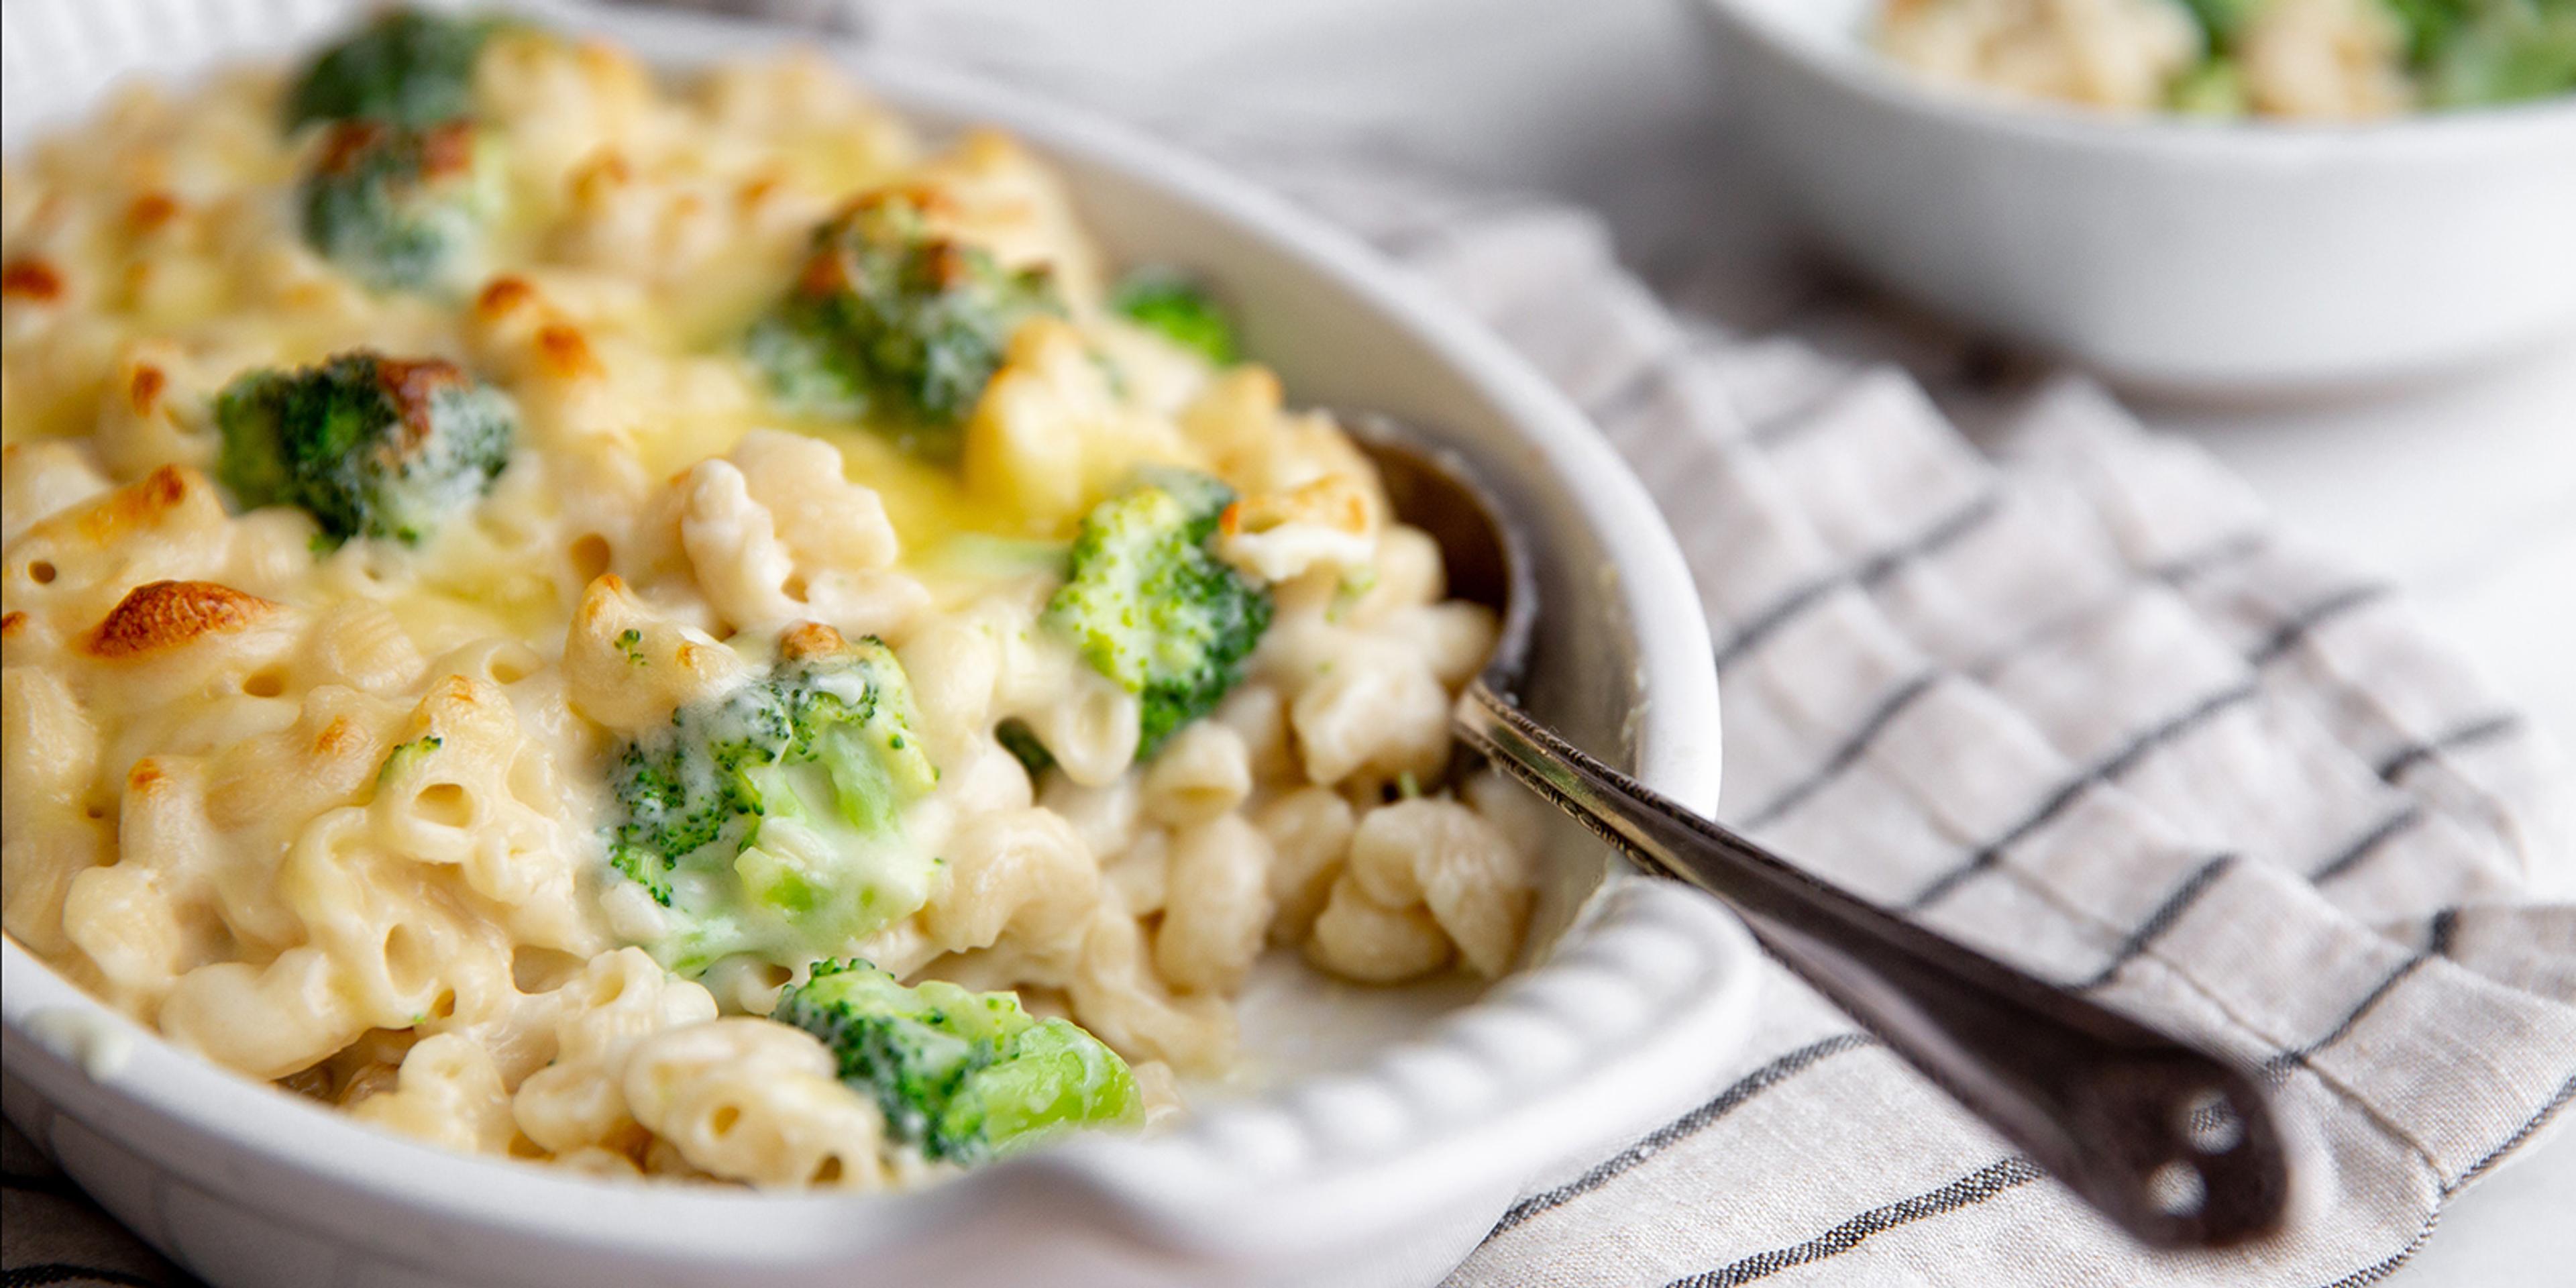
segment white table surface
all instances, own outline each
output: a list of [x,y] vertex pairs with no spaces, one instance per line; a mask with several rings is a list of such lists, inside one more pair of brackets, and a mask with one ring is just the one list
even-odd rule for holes
[[[990,65],[997,50],[1043,48],[1034,64],[1076,68],[1087,96],[1135,116],[1168,118],[1180,104],[1236,119],[1309,122],[1322,130],[1358,130],[1456,173],[1558,192],[1595,208],[1613,224],[1624,257],[1648,268],[1726,246],[1753,279],[1788,257],[1785,229],[1727,130],[1686,0],[1273,0],[1254,6],[1180,0],[941,0],[935,21],[920,14],[932,0],[886,0],[868,8],[888,38],[917,47],[972,44],[971,58]],[[2543,352],[2436,386],[2353,397],[2335,405],[2216,406],[2132,399],[2150,424],[2193,437],[2249,479],[2293,527],[2391,578],[2562,745],[2576,749],[2576,336]],[[2387,1283],[2403,1288],[2576,1284],[2576,1133],[2559,1133],[2480,1184],[2443,1215],[2439,1236]],[[2554,893],[2576,898],[2576,862],[2570,862]]]

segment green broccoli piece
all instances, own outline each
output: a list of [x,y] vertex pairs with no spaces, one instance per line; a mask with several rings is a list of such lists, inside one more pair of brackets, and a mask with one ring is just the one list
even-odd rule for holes
[[1242,666],[1271,621],[1270,594],[1217,556],[1211,548],[1223,514],[1235,499],[1232,490],[1212,476],[1177,470],[1150,471],[1135,487],[1096,506],[1083,520],[1072,550],[1070,576],[1050,599],[1044,618],[1071,638],[1090,665],[1143,699],[1138,759],[1150,756],[1177,728],[1205,714],[1242,679]]
[[484,162],[475,127],[463,120],[418,129],[359,120],[333,126],[300,190],[302,235],[309,246],[372,289],[383,291],[428,289],[453,284],[465,275],[489,212],[497,203],[493,168]]
[[808,258],[788,296],[752,326],[745,343],[749,358],[762,370],[778,402],[800,413],[871,422],[910,450],[932,459],[952,459],[958,448],[958,430],[1003,360],[1009,336],[1028,315],[1064,311],[1046,269],[1003,270],[988,252],[934,235],[911,198],[882,194],[865,199],[816,231]]
[[939,980],[908,987],[866,962],[818,961],[808,981],[784,992],[771,1018],[810,1031],[832,1049],[842,1081],[877,1100],[892,1138],[916,1145],[926,1157],[968,1164],[1017,1152],[1072,1129],[1142,1123],[1142,1104],[1132,1073],[1119,1057],[1086,1031],[1064,1019],[1029,1017],[1011,992],[977,993]]
[[791,635],[770,675],[675,711],[670,723],[618,748],[609,779],[619,816],[606,841],[610,867],[674,913],[654,951],[671,969],[693,974],[721,956],[749,951],[796,963],[845,947],[924,904],[938,863],[906,839],[903,810],[930,792],[938,777],[912,731],[915,716],[908,679],[888,646],[872,637],[848,643],[826,628],[806,625]]
[[411,771],[413,765],[443,745],[443,739],[435,735],[426,735],[420,738],[397,745],[390,751],[380,767],[376,782],[380,789],[396,778]]
[[2203,32],[2207,48],[2213,55],[2233,51],[2239,33],[2250,17],[2271,0],[2182,0],[2183,6]]
[[1111,309],[1219,366],[1235,364],[1240,353],[1234,324],[1209,291],[1191,278],[1165,270],[1143,270],[1126,277],[1112,295]]
[[1020,762],[1032,779],[1042,774],[1056,763],[1053,754],[1023,721],[1013,719],[1004,721],[994,731],[998,742]]
[[2576,92],[2576,0],[2389,0],[2409,34],[2410,55],[2429,107],[2464,107],[2509,103]]
[[2179,75],[2167,89],[2167,102],[2171,110],[2179,114],[2221,119],[2244,117],[2250,107],[2240,71],[2233,60],[2225,57],[2214,57]]
[[461,118],[470,111],[475,65],[487,40],[507,23],[496,17],[455,15],[409,8],[387,10],[361,30],[321,54],[304,72],[286,96],[286,122],[289,130],[313,121],[370,120],[411,127],[424,127]]
[[283,503],[308,510],[320,526],[317,548],[329,549],[360,535],[416,544],[430,536],[446,517],[475,503],[507,465],[516,432],[516,410],[508,396],[441,360],[395,360],[370,351],[352,351],[305,370],[259,369],[234,379],[216,398],[215,419],[222,438],[216,472],[245,509]]

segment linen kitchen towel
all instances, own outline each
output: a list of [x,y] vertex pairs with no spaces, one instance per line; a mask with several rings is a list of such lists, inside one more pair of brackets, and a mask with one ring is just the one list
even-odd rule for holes
[[2130,1243],[1778,967],[1759,1035],[1696,1108],[1611,1155],[1527,1193],[1454,1276],[1453,1284],[2359,1285],[2386,1275],[2429,1236],[2445,1201],[2544,1130],[2576,1092],[2576,906],[2533,900],[2533,877],[2576,862],[2569,769],[2549,745],[2422,630],[2391,590],[2280,533],[2245,487],[2190,444],[2150,436],[2102,392],[2072,377],[2039,380],[1980,450],[1906,371],[1832,358],[1802,341],[1735,336],[1678,308],[1624,272],[1594,219],[1551,202],[1445,189],[1415,176],[1314,156],[1245,166],[1373,240],[1488,321],[1583,407],[1653,490],[1695,573],[1716,643],[1727,735],[1722,819],[1844,885],[2036,973],[2257,1065],[2314,1151],[2293,1237],[2245,1254],[2155,1256]]

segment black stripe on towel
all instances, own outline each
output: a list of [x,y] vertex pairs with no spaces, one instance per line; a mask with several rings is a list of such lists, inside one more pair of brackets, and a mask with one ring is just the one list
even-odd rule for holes
[[2428,927],[2427,943],[2424,951],[2428,956],[2448,958],[2451,952],[2456,933],[2460,909],[2454,906],[2444,908],[2435,914]]
[[1863,1213],[1802,1244],[1758,1254],[1722,1268],[1672,1281],[1668,1288],[1732,1288],[1788,1269],[1812,1264],[1853,1249],[1879,1232],[1978,1204],[2041,1177],[2042,1171],[2027,1159],[2010,1156],[1957,1179],[1937,1189]]
[[2378,774],[2385,781],[2392,783],[2416,765],[2444,752],[2491,740],[2514,730],[2520,726],[2520,717],[2512,712],[2470,721],[2429,739],[2405,747],[2384,760],[2378,768]]
[[2325,1035],[2302,1047],[2282,1052],[2265,1062],[2264,1070],[2277,1075],[2294,1066],[2306,1063],[2309,1058],[2342,1040],[2405,980],[2435,957],[2429,950],[2414,954],[2387,975],[2332,1028]]
[[2199,550],[2148,568],[2146,574],[2156,580],[2179,586],[2227,564],[2253,556],[2269,546],[2271,538],[2267,531],[2239,532],[2222,538]]
[[1566,1184],[1525,1197],[1505,1213],[1487,1236],[1488,1240],[1595,1189],[1673,1145],[1710,1126],[1750,1100],[1836,1054],[1876,1044],[1876,1039],[1864,1033],[1844,1033],[1803,1046],[1774,1060],[1737,1081],[1706,1102],[1645,1137]]
[[1920,911],[1944,897],[1963,882],[1993,865],[2007,848],[2047,825],[2089,790],[2117,779],[2134,767],[2145,756],[2227,710],[2254,698],[2260,690],[2253,681],[2245,681],[2203,698],[2188,709],[2132,737],[2129,742],[2056,788],[2030,815],[1970,855],[1964,862],[1936,879],[1904,907],[1909,911]]
[[2088,991],[2107,985],[2125,965],[2142,954],[2189,910],[2236,860],[2234,854],[2222,854],[2209,859],[2192,872],[2126,939],[2108,962],[2092,978],[2073,986],[2080,991]]
[[1585,403],[1582,408],[1587,418],[1597,426],[1607,427],[1630,416],[1642,407],[1676,375],[1699,350],[1700,345],[1689,333],[1677,331],[1671,342],[1642,360],[1635,369],[1600,396]]
[[2540,1131],[2553,1118],[2572,1101],[2576,1101],[2576,1074],[2571,1074],[2550,1100],[2501,1143],[2444,1188],[2444,1197],[2449,1196],[2490,1170]]
[[2259,667],[2289,652],[2317,628],[2342,615],[2390,596],[2395,588],[2385,583],[2370,583],[2350,587],[2330,595],[2282,620],[2262,644],[2248,654],[2249,663]]
[[1744,429],[1742,441],[1765,451],[1776,449],[1807,434],[1816,428],[1824,412],[1849,394],[1860,381],[1859,377],[1829,381],[1792,404],[1774,409],[1751,421]]
[[1818,768],[1774,798],[1770,803],[1744,817],[1739,826],[1748,832],[1778,820],[1856,763],[1878,736],[1896,717],[1933,688],[1940,674],[1936,671],[1917,675],[1884,698],[1863,721],[1859,728],[1822,761]]
[[2420,825],[2428,816],[2420,805],[2410,803],[2387,817],[2358,839],[2320,865],[2310,876],[2311,883],[2322,884],[2338,877],[2356,867],[2391,839]]
[[1848,586],[1872,586],[1883,580],[1904,563],[1933,555],[1962,539],[2001,512],[2002,493],[1989,488],[1938,518],[1927,527],[1847,568],[1823,574],[1794,587],[1738,630],[1717,653],[1716,664],[1720,673],[1835,590]]
[[2406,1264],[2429,1240],[2438,1224],[2443,1209],[2436,1205],[2427,1215],[2417,1234],[2398,1250],[2380,1261],[2364,1267],[2321,1288],[2365,1288],[2382,1280]]

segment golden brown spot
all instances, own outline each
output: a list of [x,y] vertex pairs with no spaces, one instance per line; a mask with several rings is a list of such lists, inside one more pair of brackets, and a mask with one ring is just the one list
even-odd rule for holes
[[470,385],[470,378],[453,364],[438,359],[406,360],[380,359],[376,369],[377,384],[398,409],[407,445],[416,445],[426,440],[432,431],[432,398],[443,389]]
[[804,622],[789,629],[780,639],[779,651],[782,662],[829,656],[847,650],[846,638],[834,628],[820,623]]
[[585,73],[601,77],[623,77],[631,74],[630,66],[622,51],[615,46],[599,40],[585,40],[575,46],[574,57]]
[[49,262],[35,256],[24,256],[10,261],[0,269],[0,295],[50,302],[64,295],[65,285],[62,276]]
[[349,758],[368,750],[366,733],[345,715],[334,719],[315,737],[312,750],[317,758],[337,760]]
[[431,127],[421,134],[422,161],[421,170],[424,179],[435,179],[463,173],[471,168],[474,150],[475,128],[469,120],[455,120]]
[[842,213],[844,217],[874,211],[899,202],[908,205],[927,219],[955,215],[958,210],[957,204],[947,189],[929,184],[915,183],[893,185],[873,190],[860,195],[845,206]]
[[596,629],[602,622],[613,620],[619,613],[618,601],[626,592],[626,585],[615,573],[604,573],[591,581],[585,588],[583,596],[574,609],[574,625],[578,628]]
[[1242,529],[1243,504],[1239,500],[1227,505],[1219,517],[1218,526],[1221,533],[1228,536],[1238,535]]
[[1360,494],[1353,492],[1344,496],[1343,513],[1339,526],[1347,531],[1357,532],[1364,531],[1367,525],[1368,513],[1366,502]]
[[204,486],[201,475],[183,467],[163,465],[142,479],[116,492],[81,515],[77,523],[80,534],[90,544],[105,545],[131,531],[154,526],[189,502]]
[[144,363],[134,369],[129,385],[129,400],[134,414],[139,417],[148,416],[152,413],[168,383],[166,374],[158,368]]
[[334,125],[325,137],[316,164],[318,172],[325,174],[339,174],[349,169],[359,157],[385,137],[388,128],[377,122],[365,120],[348,120]]
[[633,171],[623,153],[613,148],[598,153],[583,169],[581,181],[586,187],[592,184],[625,184],[632,179]]
[[972,261],[967,251],[957,243],[947,240],[939,240],[924,247],[924,257],[930,280],[942,289],[962,285],[971,279]]
[[127,779],[127,791],[134,793],[147,793],[166,780],[166,775],[154,759],[144,759],[135,763],[130,770]]
[[561,378],[597,377],[604,374],[604,367],[581,331],[569,325],[557,324],[541,327],[536,337],[539,354],[547,372]]
[[824,249],[808,257],[800,273],[796,290],[807,297],[828,297],[838,293],[851,282],[841,254],[836,250]]
[[128,207],[126,218],[130,229],[137,234],[147,233],[159,229],[173,220],[180,212],[180,204],[170,193],[156,190],[138,196]]
[[139,483],[142,497],[156,507],[167,508],[181,503],[192,489],[194,476],[176,466],[163,465]]
[[159,273],[154,259],[137,259],[127,265],[123,273],[124,291],[128,297],[142,297],[150,291]]
[[0,638],[16,638],[24,631],[29,619],[24,611],[11,611],[0,615]]
[[489,320],[534,303],[536,297],[536,289],[525,280],[514,276],[503,276],[492,280],[479,295],[476,306],[479,313]]
[[111,660],[124,659],[183,645],[206,636],[243,629],[278,607],[270,601],[214,583],[190,581],[160,581],[142,585],[129,592],[83,642],[84,649],[94,657]]
[[748,210],[762,205],[779,192],[783,184],[781,177],[771,171],[745,181],[739,187],[736,194],[736,200],[739,207]]

